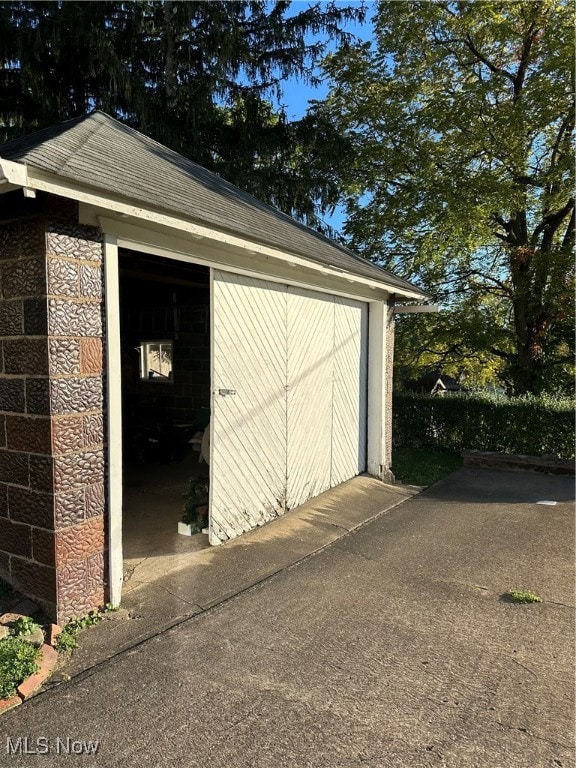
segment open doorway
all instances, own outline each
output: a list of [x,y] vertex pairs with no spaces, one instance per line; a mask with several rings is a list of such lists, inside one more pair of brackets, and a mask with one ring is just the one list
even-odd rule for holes
[[[201,532],[207,527],[209,460],[207,438],[210,414],[210,275],[207,267],[126,250],[119,250],[119,276],[123,453],[123,493],[122,534],[125,590],[176,568],[191,553],[209,546],[207,534]],[[186,512],[192,535],[182,535],[178,529]]]

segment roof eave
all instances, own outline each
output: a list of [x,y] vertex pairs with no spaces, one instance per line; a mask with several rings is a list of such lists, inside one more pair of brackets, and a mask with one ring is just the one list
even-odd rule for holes
[[234,234],[199,221],[153,208],[139,201],[104,193],[100,190],[24,164],[0,158],[0,194],[21,187],[29,196],[36,190],[46,192],[113,212],[123,218],[155,223],[178,232],[184,232],[192,237],[216,241],[284,261],[294,266],[304,266],[315,269],[319,272],[351,282],[362,284],[371,289],[384,291],[401,301],[427,301],[431,297],[417,288],[399,286],[384,279],[375,280],[335,267],[326,266],[312,259],[308,259],[287,249],[281,250],[274,246]]

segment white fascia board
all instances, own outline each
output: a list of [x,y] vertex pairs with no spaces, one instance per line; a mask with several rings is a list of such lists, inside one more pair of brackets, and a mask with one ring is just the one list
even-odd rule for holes
[[195,223],[187,219],[142,206],[137,202],[132,203],[114,194],[106,195],[85,185],[67,180],[50,173],[9,161],[2,160],[1,165],[7,164],[7,172],[19,179],[16,185],[57,195],[96,207],[104,214],[114,212],[125,218],[138,222],[142,221],[159,225],[179,234],[185,233],[194,237],[228,245],[253,254],[258,254],[316,271],[322,274],[367,287],[372,290],[384,291],[406,299],[423,299],[423,293],[398,287],[385,281],[377,281],[344,271],[339,268],[321,265],[289,251],[284,251],[207,226]]
[[35,197],[34,187],[30,185],[28,175],[28,169],[25,165],[4,159],[0,157],[0,194],[6,193],[18,188],[22,188],[26,197]]
[[324,293],[367,302],[386,301],[389,295],[384,289],[374,290],[362,285],[312,269],[310,263],[300,267],[253,252],[240,251],[225,244],[196,239],[175,236],[124,221],[119,221],[98,215],[95,220],[88,219],[81,213],[81,221],[98,225],[104,233],[115,236],[119,248],[168,258],[278,283],[298,286]]

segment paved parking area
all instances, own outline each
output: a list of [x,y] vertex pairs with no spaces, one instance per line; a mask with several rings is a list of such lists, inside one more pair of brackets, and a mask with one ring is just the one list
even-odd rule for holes
[[[48,739],[49,752],[41,758],[42,766],[213,768],[389,768],[448,766],[452,768],[572,768],[574,762],[574,479],[464,468],[432,488],[336,540],[312,556],[286,568],[244,593],[193,617],[30,701],[2,717],[2,728],[13,745],[19,737]],[[95,756],[57,754],[57,739],[100,742]],[[513,605],[500,598],[511,586],[532,589],[544,599],[541,604]],[[8,768],[41,764],[38,755],[3,755],[0,742],[0,766]],[[540,500],[557,501],[556,505],[538,505]]]

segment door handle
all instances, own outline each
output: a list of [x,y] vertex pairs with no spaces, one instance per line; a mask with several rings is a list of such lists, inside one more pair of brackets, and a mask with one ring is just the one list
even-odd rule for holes
[[221,396],[234,395],[236,394],[236,390],[232,389],[226,389],[220,388],[222,389],[218,389],[218,394]]

